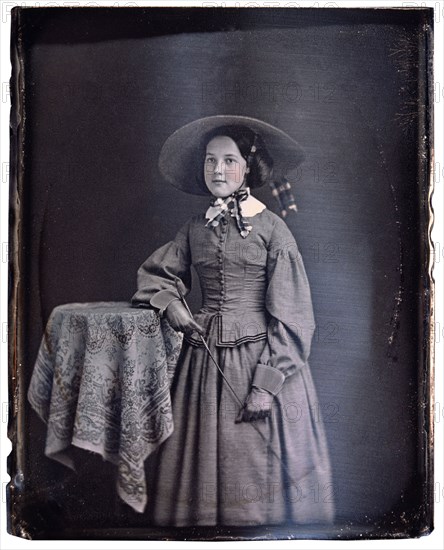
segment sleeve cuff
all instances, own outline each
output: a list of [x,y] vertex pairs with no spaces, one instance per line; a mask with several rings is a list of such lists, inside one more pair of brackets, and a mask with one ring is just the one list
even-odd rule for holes
[[253,380],[251,384],[257,387],[268,391],[275,396],[282,388],[283,384],[285,380],[285,375],[279,370],[271,366],[258,363],[255,370]]
[[178,295],[174,292],[170,290],[163,290],[156,293],[150,300],[150,305],[159,310],[159,314],[161,317],[168,306],[172,301],[180,299]]

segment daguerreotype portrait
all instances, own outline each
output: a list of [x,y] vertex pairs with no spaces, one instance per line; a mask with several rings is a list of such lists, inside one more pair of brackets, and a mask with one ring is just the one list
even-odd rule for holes
[[12,42],[10,324],[11,419],[9,429],[14,448],[9,465],[8,508],[10,533],[28,539],[143,539],[168,540],[410,538],[433,531],[433,442],[430,413],[431,370],[429,329],[433,292],[429,270],[431,120],[430,93],[433,9],[150,8],[17,8],[13,11]]

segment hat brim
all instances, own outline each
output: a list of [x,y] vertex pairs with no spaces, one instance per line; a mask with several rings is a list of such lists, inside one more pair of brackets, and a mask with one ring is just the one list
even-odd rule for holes
[[304,160],[305,156],[302,148],[296,141],[283,131],[265,122],[249,117],[233,115],[217,115],[198,119],[183,126],[169,136],[162,147],[159,157],[159,169],[164,178],[173,186],[190,194],[203,195],[209,194],[208,190],[204,189],[198,182],[198,171],[203,170],[203,166],[199,166],[198,147],[204,135],[212,130],[222,126],[238,125],[247,127],[261,136],[264,141],[265,145],[273,160],[274,165],[273,169],[274,179],[280,178],[293,170]]

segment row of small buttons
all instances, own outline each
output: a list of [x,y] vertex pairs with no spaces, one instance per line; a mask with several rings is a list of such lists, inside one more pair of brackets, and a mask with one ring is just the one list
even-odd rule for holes
[[218,252],[218,256],[220,268],[219,272],[220,274],[220,282],[221,290],[219,302],[220,307],[223,305],[225,297],[224,281],[223,256],[223,244],[226,238],[228,221],[226,218],[222,218],[221,222],[222,224],[221,228],[221,232],[219,240]]

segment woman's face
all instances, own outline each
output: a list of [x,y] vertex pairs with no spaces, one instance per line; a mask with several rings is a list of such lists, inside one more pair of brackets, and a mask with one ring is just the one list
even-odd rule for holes
[[246,161],[242,156],[238,147],[234,140],[227,136],[216,136],[207,144],[204,165],[204,177],[206,186],[214,196],[224,198],[240,188],[243,182],[246,168]]

